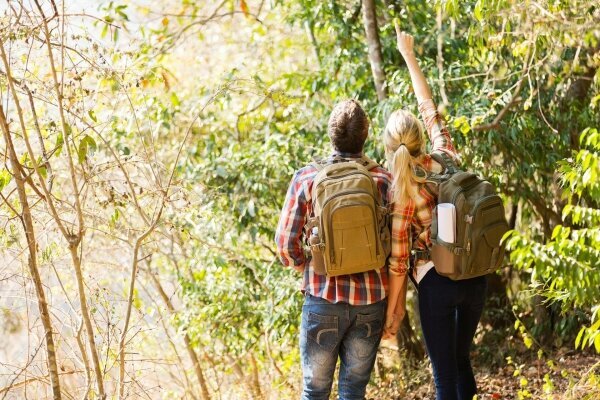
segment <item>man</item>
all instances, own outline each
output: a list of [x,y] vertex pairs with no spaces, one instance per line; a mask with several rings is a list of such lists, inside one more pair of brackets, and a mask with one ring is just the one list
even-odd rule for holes
[[[306,259],[302,246],[304,229],[312,209],[312,188],[318,169],[312,164],[297,171],[291,181],[276,233],[276,241],[280,257],[284,265],[292,267],[303,274],[302,292],[306,295],[302,313],[300,347],[303,375],[303,390],[302,399],[329,399],[338,356],[340,360],[340,369],[338,390],[340,399],[364,399],[366,389],[374,363],[384,324],[387,283],[387,266],[355,274],[332,276],[316,274],[313,263]],[[357,101],[348,99],[338,104],[331,113],[328,125],[328,132],[334,152],[326,162],[332,163],[334,158],[351,160],[361,158],[368,131],[369,122],[366,114]],[[379,165],[368,170],[376,184],[381,200],[380,204],[387,208],[389,202],[390,174]]]

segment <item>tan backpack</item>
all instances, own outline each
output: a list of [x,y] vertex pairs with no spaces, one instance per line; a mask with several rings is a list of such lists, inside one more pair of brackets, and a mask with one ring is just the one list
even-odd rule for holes
[[346,159],[337,156],[329,165],[317,161],[311,164],[318,169],[312,188],[312,213],[305,227],[305,234],[308,239],[314,271],[319,275],[336,276],[364,272],[383,267],[390,252],[390,235],[387,220],[387,208],[382,205],[381,195],[369,170],[379,165],[368,158]]

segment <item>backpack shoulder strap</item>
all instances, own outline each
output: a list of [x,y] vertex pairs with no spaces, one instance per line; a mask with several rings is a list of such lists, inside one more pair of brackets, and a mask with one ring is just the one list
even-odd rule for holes
[[370,170],[376,167],[380,166],[380,164],[375,161],[364,155],[361,158],[356,160],[358,162],[362,165],[368,170]]
[[433,159],[440,164],[441,164],[444,169],[443,174],[453,174],[457,172],[458,168],[456,164],[452,158],[445,152],[440,151],[438,152],[434,152],[430,154]]
[[440,174],[432,172],[427,170],[422,166],[417,164],[413,168],[413,172],[416,177],[424,180],[425,183],[432,183],[437,185],[449,178],[449,175],[444,173]]
[[333,157],[323,158],[314,156],[312,159],[313,160],[310,165],[314,166],[318,171],[320,171],[329,165],[339,163],[351,161],[351,159],[346,159],[339,155],[334,155]]
[[314,167],[320,172],[324,167],[325,162],[324,159],[315,156],[315,157],[312,158],[312,162],[309,164]]

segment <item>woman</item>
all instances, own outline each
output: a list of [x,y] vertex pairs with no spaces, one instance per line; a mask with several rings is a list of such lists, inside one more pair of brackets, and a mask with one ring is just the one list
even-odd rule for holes
[[[435,196],[425,187],[423,178],[415,175],[415,167],[438,173],[442,172],[442,166],[436,162],[426,153],[422,126],[418,119],[408,111],[398,110],[389,117],[384,134],[384,140],[389,169],[393,176],[392,252],[390,259],[390,280],[385,337],[394,336],[405,313],[406,301],[406,278],[411,250],[414,260],[413,276],[418,284],[419,311],[423,333],[433,369],[437,400],[471,399],[477,393],[476,384],[470,362],[469,352],[484,304],[486,285],[486,277],[455,281],[437,274],[433,264],[429,259],[431,221],[436,202]],[[413,37],[401,31],[396,26],[398,46],[409,70],[422,117],[432,145],[432,152],[445,152],[456,160],[456,153],[449,134],[432,101],[431,91],[419,66],[413,51]]]

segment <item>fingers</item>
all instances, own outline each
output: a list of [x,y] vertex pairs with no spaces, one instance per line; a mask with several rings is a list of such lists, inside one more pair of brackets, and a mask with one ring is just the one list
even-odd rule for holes
[[413,48],[414,40],[413,36],[408,33],[401,30],[399,24],[398,20],[394,20],[394,26],[396,33],[397,37],[398,47],[401,53],[410,52]]
[[384,330],[383,338],[395,337],[400,327],[400,323],[401,319],[395,318],[393,319],[388,326],[387,321]]
[[399,40],[400,40],[407,44],[412,44],[414,40],[413,36],[405,32],[397,32],[398,41]]
[[384,328],[384,332],[390,335],[395,336],[399,329],[402,321],[406,313],[404,309],[399,312],[387,314]]
[[395,314],[388,314],[386,317],[385,328],[388,329],[392,327],[396,319],[397,318]]

